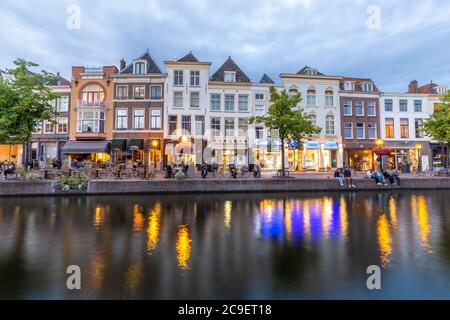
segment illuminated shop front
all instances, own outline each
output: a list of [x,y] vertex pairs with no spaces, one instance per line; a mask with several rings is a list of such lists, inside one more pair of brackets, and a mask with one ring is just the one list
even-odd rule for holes
[[17,164],[21,164],[22,163],[23,151],[23,145],[21,144],[1,144],[0,147],[0,162],[13,162]]
[[324,170],[336,168],[341,166],[342,152],[342,145],[337,142],[339,141],[331,140],[311,140],[305,142],[303,154],[304,156],[303,169],[307,171],[324,171]]
[[[271,140],[257,139],[255,142],[255,146],[252,151],[253,162],[260,165],[262,170],[266,170],[268,171],[281,169],[282,160],[281,156],[281,152],[280,143],[277,141]],[[287,151],[285,155],[288,155]]]
[[400,171],[405,169],[405,166],[409,166],[410,170],[417,170],[419,166],[423,169],[427,169],[431,167],[432,163],[432,157],[431,155],[432,151],[429,142],[417,142],[411,141],[407,142],[401,141],[387,141],[384,146],[388,147],[391,151],[390,155],[388,156],[387,163],[388,168],[395,168]]
[[85,161],[106,163],[110,162],[111,157],[110,154],[111,142],[107,141],[97,141],[93,142],[89,141],[70,141],[63,147],[63,154],[68,155],[71,161],[75,159],[78,161]]
[[196,160],[195,145],[192,140],[192,139],[186,136],[182,136],[178,141],[172,141],[170,140],[166,141],[165,150],[166,162],[174,164],[196,165]]
[[354,168],[360,171],[365,171],[373,170],[378,167],[377,157],[372,150],[348,150],[348,163],[351,168]]

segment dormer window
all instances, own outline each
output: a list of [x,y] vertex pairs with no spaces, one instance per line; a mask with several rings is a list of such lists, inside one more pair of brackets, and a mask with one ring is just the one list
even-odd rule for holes
[[144,62],[134,62],[134,73],[137,74],[145,74],[146,72],[146,63]]
[[307,74],[313,76],[317,76],[317,70],[315,69],[308,69],[306,72]]
[[362,86],[362,90],[365,92],[372,92],[372,84],[370,83],[363,83]]
[[348,81],[344,82],[344,90],[349,91],[354,91],[355,89],[355,83],[351,81]]
[[224,74],[224,82],[236,82],[236,72],[232,71],[225,71]]

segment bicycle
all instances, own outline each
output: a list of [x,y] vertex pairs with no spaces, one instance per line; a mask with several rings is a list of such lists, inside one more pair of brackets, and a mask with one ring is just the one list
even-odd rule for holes
[[249,178],[250,176],[250,172],[248,167],[247,166],[243,166],[240,171],[240,177],[243,178]]
[[427,169],[425,170],[415,170],[412,172],[414,176],[419,176],[432,177],[436,174],[435,173],[433,170]]

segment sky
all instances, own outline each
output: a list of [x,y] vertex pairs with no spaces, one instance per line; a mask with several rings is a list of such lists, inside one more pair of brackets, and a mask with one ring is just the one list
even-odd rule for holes
[[71,78],[71,66],[85,66],[118,65],[122,56],[128,62],[142,55],[147,49],[164,72],[164,61],[182,57],[190,51],[201,61],[213,62],[211,74],[230,56],[253,81],[259,81],[264,72],[279,82],[279,73],[296,73],[305,65],[318,68],[323,74],[372,78],[382,91],[406,92],[409,81],[416,79],[422,85],[431,82],[450,86],[450,1],[446,0],[327,0],[182,0],[62,0],[0,0],[0,69],[11,67],[14,60],[19,57],[38,63],[41,68]]

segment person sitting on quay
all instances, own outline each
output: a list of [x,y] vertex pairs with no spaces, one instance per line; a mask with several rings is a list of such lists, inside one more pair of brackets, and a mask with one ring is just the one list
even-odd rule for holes
[[165,178],[167,179],[171,179],[173,176],[173,169],[170,163],[168,163],[166,167],[166,174]]
[[350,188],[356,188],[356,186],[355,186],[352,178],[351,169],[347,166],[345,166],[343,173],[345,181],[349,189]]
[[344,178],[342,176],[342,170],[343,169],[339,168],[334,172],[334,178],[339,181],[340,186],[344,186]]
[[379,186],[384,185],[386,186],[387,184],[384,175],[379,172],[380,171],[375,171],[372,177],[375,179],[375,183]]
[[4,173],[5,180],[6,180],[8,175],[12,175],[16,173],[16,167],[15,163],[11,162],[4,171],[3,173]]

